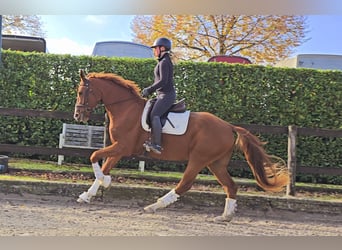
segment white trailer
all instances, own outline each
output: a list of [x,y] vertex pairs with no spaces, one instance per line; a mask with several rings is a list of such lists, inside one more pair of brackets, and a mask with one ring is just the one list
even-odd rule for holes
[[274,66],[278,67],[302,68],[324,69],[329,70],[342,70],[342,55],[317,54],[299,54],[293,58],[289,58],[279,62]]

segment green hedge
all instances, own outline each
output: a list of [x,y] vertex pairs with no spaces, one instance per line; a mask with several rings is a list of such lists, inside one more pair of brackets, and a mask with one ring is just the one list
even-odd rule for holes
[[[301,127],[338,129],[342,127],[342,71],[326,71],[306,69],[291,69],[267,67],[255,65],[246,65],[214,63],[181,62],[175,65],[175,81],[179,100],[185,97],[189,110],[194,111],[208,111],[231,123],[273,125],[279,125],[283,126],[294,125]],[[103,57],[78,56],[2,51],[3,67],[0,71],[0,106],[17,108],[68,111],[73,111],[76,95],[76,88],[79,83],[79,69],[84,69],[88,72],[113,72],[138,83],[142,89],[153,82],[153,69],[156,62],[152,59],[107,58]],[[13,143],[25,145],[36,145],[57,147],[63,121],[51,119],[35,119],[11,117],[0,117],[0,143]],[[342,139],[304,137],[299,139],[297,157],[299,164],[309,166],[319,166],[342,167],[340,156],[342,155]],[[287,155],[287,136],[259,135],[264,140],[269,142],[266,146],[269,153],[281,156],[286,159]],[[101,106],[96,112],[104,112]],[[241,158],[241,155],[234,155],[235,159]],[[67,122],[74,123],[72,117]]]
[[[253,65],[245,65],[214,63],[192,63],[188,62],[177,65],[176,81],[178,88],[178,93],[185,97],[192,111],[206,111],[211,112],[225,120],[234,123],[289,126],[287,125],[296,125],[300,127],[342,129],[342,71],[327,71],[307,69],[297,69],[266,67]],[[341,157],[342,153],[342,138],[299,137],[297,157],[298,164],[304,166],[317,166],[342,167]],[[266,148],[271,154],[278,155],[286,160],[287,154],[287,135],[259,135],[263,140],[268,142]],[[244,159],[241,155],[235,155],[233,159]]]

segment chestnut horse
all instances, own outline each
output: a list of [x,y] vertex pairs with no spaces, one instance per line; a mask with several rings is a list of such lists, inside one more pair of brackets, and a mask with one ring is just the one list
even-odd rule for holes
[[[160,208],[164,208],[174,202],[191,188],[196,177],[203,168],[207,167],[221,185],[227,196],[224,209],[222,215],[215,218],[216,221],[230,221],[236,209],[237,187],[227,169],[235,145],[243,152],[259,186],[267,191],[277,192],[282,190],[289,182],[289,173],[283,161],[274,161],[273,157],[266,153],[260,140],[244,128],[235,126],[207,112],[191,112],[187,130],[183,135],[162,134],[163,150],[161,154],[156,154],[148,151],[148,156],[155,159],[173,161],[187,161],[187,166],[177,186],[154,203],[144,208],[145,212],[154,212]],[[87,75],[81,70],[80,75],[81,79],[78,89],[74,115],[75,120],[79,122],[87,122],[92,111],[101,101],[104,105],[110,121],[109,130],[111,145],[93,152],[90,158],[96,179],[88,191],[79,196],[78,202],[90,202],[91,197],[95,195],[100,185],[108,187],[111,181],[110,170],[123,157],[144,155],[145,151],[143,144],[151,134],[143,129],[141,123],[142,114],[147,100],[141,97],[139,87],[133,82],[111,73],[91,73]],[[97,162],[105,157],[106,159],[101,168]],[[237,133],[237,139],[233,136]]]

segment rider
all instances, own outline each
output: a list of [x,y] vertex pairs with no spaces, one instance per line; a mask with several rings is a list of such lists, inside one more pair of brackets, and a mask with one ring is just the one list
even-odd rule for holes
[[151,141],[147,141],[143,144],[146,149],[150,149],[157,154],[161,154],[162,149],[161,136],[162,132],[161,117],[174,103],[176,99],[176,93],[174,85],[173,76],[173,65],[170,57],[171,47],[171,41],[164,37],[160,38],[156,39],[151,47],[154,49],[154,55],[158,60],[158,62],[154,69],[154,83],[150,86],[143,89],[142,94],[143,97],[147,97],[154,92],[158,93],[157,94],[157,99],[153,108],[150,114],[151,126]]

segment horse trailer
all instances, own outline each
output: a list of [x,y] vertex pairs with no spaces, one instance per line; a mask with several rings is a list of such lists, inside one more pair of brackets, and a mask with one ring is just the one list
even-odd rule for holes
[[97,42],[94,47],[92,54],[94,56],[120,57],[145,58],[154,58],[153,51],[151,47],[145,45],[132,42],[124,41],[103,41],[101,42]]
[[11,35],[3,34],[2,37],[2,49],[7,50],[23,51],[28,52],[40,52],[45,53],[47,52],[46,43],[45,39],[40,37],[29,36],[15,35]]

